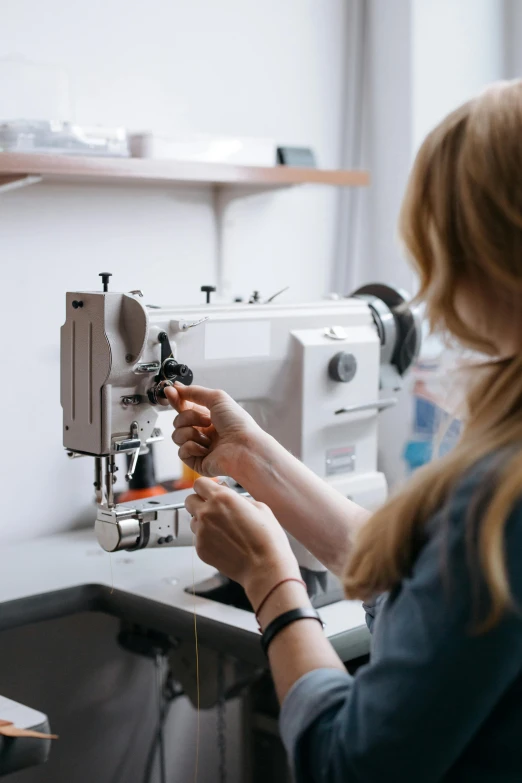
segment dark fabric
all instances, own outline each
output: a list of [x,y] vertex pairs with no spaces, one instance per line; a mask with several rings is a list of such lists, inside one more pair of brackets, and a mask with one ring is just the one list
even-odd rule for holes
[[[469,538],[475,538],[487,494],[488,482],[495,479],[492,459],[480,462],[460,484],[448,503],[428,524],[427,535],[409,578],[392,594],[365,608],[373,635],[371,661],[354,676],[320,670],[307,675],[295,684],[284,703],[281,716],[282,734],[294,764],[297,783],[434,783],[513,783],[522,781],[522,615],[514,609],[491,631],[480,635],[474,633],[474,621],[487,607],[487,594],[474,556],[470,554]],[[517,604],[522,607],[522,502],[516,505],[505,527],[505,549],[512,592]]]

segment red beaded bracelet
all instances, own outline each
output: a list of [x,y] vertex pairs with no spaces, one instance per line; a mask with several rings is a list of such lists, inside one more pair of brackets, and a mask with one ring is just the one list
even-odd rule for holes
[[301,579],[294,577],[290,577],[282,580],[275,584],[269,591],[265,596],[254,613],[259,626],[259,614],[268,600],[276,590],[278,588],[282,585],[288,582],[296,582],[302,585],[307,589],[306,583]]

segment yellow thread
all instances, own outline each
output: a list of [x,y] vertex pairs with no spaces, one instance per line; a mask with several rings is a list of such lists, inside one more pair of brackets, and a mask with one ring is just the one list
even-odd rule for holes
[[113,593],[114,589],[114,582],[113,569],[112,558],[112,554],[113,553],[109,552],[110,563],[111,575],[111,594]]
[[194,554],[195,552],[195,536],[193,533],[192,566],[193,588],[194,610],[194,629],[195,643],[196,665],[196,678],[197,700],[197,719],[196,744],[195,783],[197,783],[198,775],[199,753],[200,731],[200,692],[199,669],[199,653],[198,646],[197,623],[196,603],[195,584]]

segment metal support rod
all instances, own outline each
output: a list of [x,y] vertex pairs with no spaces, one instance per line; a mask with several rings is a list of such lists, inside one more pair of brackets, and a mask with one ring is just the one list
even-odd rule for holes
[[95,476],[94,485],[95,489],[96,501],[100,505],[103,501],[102,476],[102,457],[95,457]]
[[115,504],[114,499],[114,485],[116,468],[114,455],[108,455],[106,458],[106,471],[105,475],[107,507],[110,509],[114,508]]
[[[220,185],[215,185],[212,192],[215,227],[215,258],[216,286],[219,297],[224,295],[225,272],[224,269],[224,224],[226,205],[226,193],[224,187]],[[207,303],[210,301],[208,297]]]

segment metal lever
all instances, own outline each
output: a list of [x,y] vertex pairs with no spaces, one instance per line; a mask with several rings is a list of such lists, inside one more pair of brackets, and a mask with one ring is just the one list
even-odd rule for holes
[[155,373],[159,372],[161,366],[159,362],[145,362],[147,363],[142,363],[135,366],[133,372],[137,374]]
[[181,332],[185,332],[209,320],[209,315],[198,320],[193,321],[177,320],[173,320],[170,325],[173,332],[176,333]]
[[140,448],[138,448],[133,451],[129,466],[128,465],[128,470],[126,474],[126,480],[130,482],[134,474],[136,468],[137,462],[139,456]]
[[279,296],[283,293],[289,290],[290,286],[287,286],[282,289],[278,291],[267,299],[265,302],[265,304],[271,303],[272,302]]
[[334,415],[346,414],[375,409],[379,411],[392,407],[397,404],[397,398],[386,399],[373,401],[350,406],[336,410]]
[[141,447],[141,442],[139,438],[125,438],[127,439],[115,440],[113,442],[113,447],[116,452],[128,452],[133,451]]
[[113,439],[113,448],[115,452],[128,452],[140,449],[142,444],[138,434],[138,425],[137,421],[133,421],[130,428],[130,436],[116,439]]

